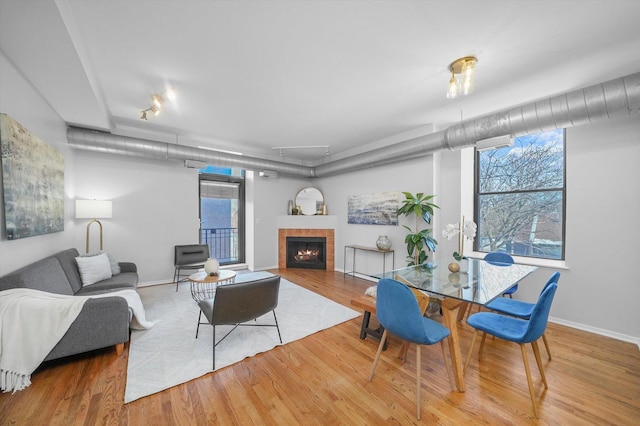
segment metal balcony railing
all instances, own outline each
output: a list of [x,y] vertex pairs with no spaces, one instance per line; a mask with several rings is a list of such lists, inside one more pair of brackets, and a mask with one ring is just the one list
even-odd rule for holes
[[221,264],[237,263],[239,260],[238,248],[239,250],[238,239],[238,228],[203,228],[201,231],[201,244],[207,244],[209,247],[211,257],[215,257],[219,262]]

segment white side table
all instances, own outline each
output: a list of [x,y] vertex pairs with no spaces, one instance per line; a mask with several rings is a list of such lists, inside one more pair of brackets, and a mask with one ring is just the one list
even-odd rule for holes
[[211,299],[215,296],[215,291],[218,285],[234,282],[236,276],[236,272],[231,270],[220,270],[217,276],[211,276],[204,272],[203,271],[192,274],[189,277],[191,293],[193,298],[196,302],[203,300]]

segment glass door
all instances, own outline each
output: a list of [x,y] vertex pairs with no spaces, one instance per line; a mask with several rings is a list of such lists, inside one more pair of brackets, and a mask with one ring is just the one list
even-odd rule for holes
[[211,257],[215,257],[221,265],[244,263],[245,259],[244,246],[244,177],[207,173],[200,173],[200,244],[208,244]]

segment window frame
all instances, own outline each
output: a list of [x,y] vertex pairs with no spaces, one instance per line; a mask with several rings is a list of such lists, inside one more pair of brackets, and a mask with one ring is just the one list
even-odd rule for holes
[[[510,254],[515,257],[523,261],[518,263],[540,264],[542,266],[548,266],[565,267],[566,253],[566,216],[567,194],[567,134],[566,127],[562,129],[563,166],[562,187],[535,189],[518,190],[499,192],[496,191],[483,193],[480,192],[480,156],[483,151],[473,148],[473,163],[474,167],[473,176],[473,214],[474,220],[478,226],[478,236],[480,232],[480,197],[485,195],[506,194],[525,194],[545,192],[560,192],[562,199],[562,208],[561,253],[559,259],[554,258],[542,257],[534,255]],[[480,249],[479,237],[473,241],[473,249],[475,256],[481,257],[489,253]],[[542,132],[534,133],[522,136],[529,136],[557,129],[551,129]]]

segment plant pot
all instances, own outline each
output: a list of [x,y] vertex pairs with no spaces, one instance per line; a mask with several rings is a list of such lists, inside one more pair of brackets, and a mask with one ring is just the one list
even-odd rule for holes
[[460,271],[460,265],[456,262],[452,262],[448,265],[448,269],[453,273],[456,273]]

